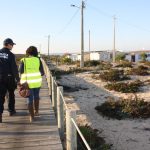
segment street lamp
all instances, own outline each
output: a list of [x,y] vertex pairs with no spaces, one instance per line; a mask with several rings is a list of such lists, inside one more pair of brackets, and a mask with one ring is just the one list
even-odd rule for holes
[[115,63],[116,55],[116,26],[115,25],[116,19],[115,15],[113,18],[113,23],[114,21],[113,26],[114,24],[114,30],[113,28],[114,32],[113,45],[113,63]]
[[49,38],[47,39],[48,41],[48,45],[47,50],[48,48],[48,55],[49,57],[49,53],[50,47],[49,49],[50,45],[50,35],[44,37]]
[[80,66],[81,68],[84,67],[84,21],[83,10],[85,7],[85,2],[82,0],[81,2],[81,6],[80,7],[72,4],[71,6],[74,7],[80,8],[81,10],[81,55]]
[[49,57],[49,52],[50,40],[50,35],[48,35],[48,55]]

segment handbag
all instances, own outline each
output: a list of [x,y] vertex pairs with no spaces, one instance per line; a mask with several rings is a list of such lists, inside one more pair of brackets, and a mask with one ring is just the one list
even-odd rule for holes
[[[20,96],[25,98],[29,97],[30,93],[29,84],[28,86],[27,79],[27,75],[26,78],[26,82],[20,85],[19,88],[19,92]],[[25,67],[24,68],[26,74],[26,64],[25,62],[24,64]],[[25,60],[24,58],[24,63],[25,61]]]

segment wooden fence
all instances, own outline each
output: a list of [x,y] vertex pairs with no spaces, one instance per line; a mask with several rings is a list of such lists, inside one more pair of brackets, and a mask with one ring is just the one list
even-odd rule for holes
[[[63,88],[62,86],[58,86],[56,81],[56,77],[53,76],[50,70],[50,64],[46,64],[44,60],[42,60],[43,65],[46,76],[49,89],[49,95],[51,95],[52,101],[52,105],[56,114],[57,122],[61,140],[65,146],[67,150],[77,150],[77,132],[79,134],[87,149],[87,150],[91,150],[90,146],[89,145],[85,139],[78,126],[76,122],[76,112],[75,110],[71,110],[67,107],[63,94]],[[65,135],[66,132],[66,137]]]

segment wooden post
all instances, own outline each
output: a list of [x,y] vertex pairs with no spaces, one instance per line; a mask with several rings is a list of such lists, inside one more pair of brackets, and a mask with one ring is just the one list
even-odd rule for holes
[[47,80],[48,86],[49,94],[50,96],[50,87],[51,89],[50,84],[50,71],[48,69],[47,74]]
[[63,96],[63,88],[64,87],[60,86],[58,87],[57,88],[57,115],[58,127],[60,135],[61,140],[64,141],[64,104],[61,96],[60,93],[61,92]]
[[46,63],[44,63],[44,69],[46,77],[47,79],[47,74]]
[[49,71],[50,73],[49,81],[50,83],[50,87],[49,92],[51,96],[52,94],[52,82],[51,75],[52,77],[51,71]]
[[52,95],[52,87],[51,78],[51,74],[50,69],[43,59],[41,59],[43,66],[46,78],[48,85],[49,91],[49,95]]
[[[57,84],[55,84],[56,83],[55,81],[54,83],[54,109],[57,117]],[[56,81],[56,77],[54,77],[54,80]]]
[[54,95],[55,97],[54,90],[54,83],[55,85],[54,81],[55,77],[52,77],[52,107],[54,107],[54,102],[55,104],[54,99]]
[[53,79],[52,78],[53,76],[51,72],[50,71],[50,75],[51,87],[51,99],[52,97],[52,81]]
[[72,121],[71,120],[72,117],[75,121],[76,119],[76,111],[74,110],[68,110],[67,108],[66,113],[66,136],[67,150],[77,150],[77,134],[76,129]]

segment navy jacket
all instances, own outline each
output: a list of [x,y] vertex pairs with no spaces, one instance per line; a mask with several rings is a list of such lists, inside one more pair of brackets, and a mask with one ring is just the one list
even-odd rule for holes
[[5,76],[3,77],[11,76],[17,80],[18,83],[20,79],[19,76],[18,69],[16,63],[15,56],[10,50],[6,48],[2,48],[0,51],[0,76]]

